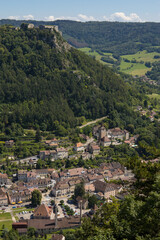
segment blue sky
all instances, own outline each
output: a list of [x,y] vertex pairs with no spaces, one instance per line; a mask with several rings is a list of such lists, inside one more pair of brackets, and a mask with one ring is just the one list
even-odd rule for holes
[[81,21],[92,21],[96,20],[101,21],[107,20],[108,21],[133,21],[137,22],[142,21],[153,21],[160,22],[160,0],[97,0],[42,0],[1,0],[0,9],[0,19],[4,19],[8,18],[13,19],[26,19],[45,20],[68,19],[76,20]]

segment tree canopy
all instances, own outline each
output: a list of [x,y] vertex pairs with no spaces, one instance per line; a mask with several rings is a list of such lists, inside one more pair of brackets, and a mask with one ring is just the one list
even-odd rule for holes
[[0,128],[5,128],[8,135],[11,130],[11,123],[18,131],[23,133],[21,128],[34,128],[42,130],[54,130],[57,135],[63,136],[67,135],[67,129],[78,125],[81,118],[94,119],[109,114],[112,119],[114,118],[114,125],[123,124],[131,117],[134,121],[136,114],[132,111],[131,106],[138,97],[138,94],[125,84],[121,77],[116,74],[109,68],[102,65],[90,57],[68,45],[63,39],[59,33],[55,31],[51,32],[48,30],[42,30],[38,28],[30,29],[22,28],[17,30],[10,26],[1,26],[0,29],[0,93]]
[[36,189],[36,191],[35,189],[32,193],[31,202],[33,207],[36,207],[41,204],[42,195],[40,191]]

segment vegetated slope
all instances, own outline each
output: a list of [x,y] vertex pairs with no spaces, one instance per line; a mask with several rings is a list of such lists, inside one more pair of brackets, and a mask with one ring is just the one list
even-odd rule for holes
[[159,85],[160,81],[160,61],[156,61],[158,62],[153,63],[152,70],[147,72],[147,74],[146,75],[150,78],[157,81]]
[[73,48],[65,42],[59,33],[55,31],[51,32],[48,30],[40,30],[39,28],[29,29],[24,25],[21,29],[17,30],[8,26],[2,26],[0,29],[0,117],[0,128],[7,126],[12,123],[18,123],[24,127],[34,127],[38,124],[41,129],[46,129],[50,130],[54,129],[56,119],[62,125],[67,128],[80,124],[80,118],[75,118],[85,116],[86,118],[93,119],[110,114],[115,117],[115,121],[120,121],[120,115],[123,116],[121,121],[127,122],[127,119],[134,118],[134,114],[131,108],[132,103],[136,95],[123,81],[120,77],[115,74],[111,69],[102,65],[93,59]]
[[[69,42],[75,46],[79,47],[78,42],[83,43],[84,47],[86,45],[94,49],[101,50],[99,51],[109,52],[120,55],[125,54],[129,54],[146,49],[152,51],[155,46],[159,46],[160,42],[160,23],[131,23],[109,22],[87,22],[85,23],[69,21],[56,21],[55,24],[59,26],[59,29],[63,32],[64,36],[66,34]],[[160,49],[158,47],[158,52]]]
[[[142,50],[155,51],[153,50],[160,52],[160,48],[154,47],[160,45],[160,23],[131,23],[109,22],[85,22],[85,23],[67,20],[59,20],[52,22],[36,21],[30,20],[25,22],[31,22],[35,24],[35,26],[39,26],[40,24],[53,25],[58,25],[60,31],[62,31],[64,36],[67,40],[71,44],[76,47],[83,47],[87,46],[100,51],[109,52],[120,55],[128,54],[132,54]],[[25,21],[23,20],[0,20],[0,24],[11,24],[15,26],[21,26],[19,25]]]

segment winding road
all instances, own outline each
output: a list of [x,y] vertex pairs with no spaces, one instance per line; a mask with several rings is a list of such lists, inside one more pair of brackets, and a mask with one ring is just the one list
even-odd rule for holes
[[79,126],[80,129],[87,126],[95,123],[99,121],[101,121],[109,116],[105,116],[101,118],[99,118],[97,119],[89,122],[81,126]]

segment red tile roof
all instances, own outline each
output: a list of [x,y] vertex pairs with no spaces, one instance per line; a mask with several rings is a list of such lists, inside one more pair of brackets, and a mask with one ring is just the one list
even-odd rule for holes
[[42,204],[36,208],[34,212],[33,217],[36,217],[34,218],[38,217],[42,217],[43,218],[48,217],[49,218],[50,217],[53,210],[51,209],[46,205],[44,204]]
[[8,178],[7,174],[0,173],[0,178],[8,179],[6,178]]
[[80,141],[79,143],[76,143],[75,147],[83,147],[83,145]]

